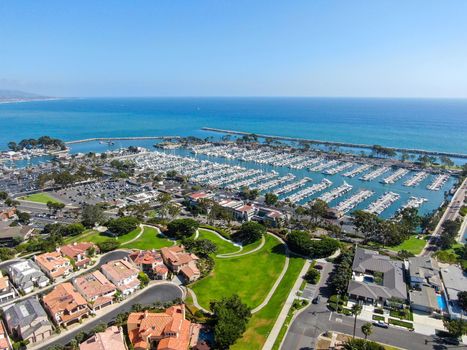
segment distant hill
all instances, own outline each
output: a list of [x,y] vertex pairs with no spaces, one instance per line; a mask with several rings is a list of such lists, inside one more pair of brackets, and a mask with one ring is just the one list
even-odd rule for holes
[[51,97],[39,95],[37,94],[21,91],[15,90],[4,90],[0,89],[0,103],[3,102],[13,102],[28,101],[39,100],[50,99]]

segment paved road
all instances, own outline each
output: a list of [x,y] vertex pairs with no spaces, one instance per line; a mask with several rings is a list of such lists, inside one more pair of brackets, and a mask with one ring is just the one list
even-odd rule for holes
[[430,256],[438,249],[437,244],[438,238],[442,231],[442,224],[447,220],[455,220],[458,216],[459,210],[462,206],[464,202],[464,199],[467,193],[467,178],[466,178],[455,193],[434,231],[429,241],[423,250],[419,255],[426,256]]
[[168,284],[162,284],[160,285],[155,285],[149,286],[140,294],[133,299],[125,303],[103,315],[102,317],[91,320],[85,320],[82,326],[78,328],[58,339],[44,345],[40,348],[49,348],[56,345],[65,345],[71,341],[80,331],[89,332],[98,325],[102,323],[109,323],[114,320],[117,315],[131,310],[131,307],[136,304],[146,305],[150,305],[156,302],[167,302],[172,301],[178,298],[182,298],[182,292],[177,286]]
[[[352,335],[354,318],[330,312],[327,307],[327,298],[331,294],[327,284],[327,279],[323,278],[318,287],[319,293],[322,297],[321,303],[317,305],[311,304],[301,313],[297,316],[289,329],[281,349],[284,350],[311,350],[315,349],[315,343],[318,336],[328,330],[332,330]],[[393,327],[386,329],[374,327],[370,339],[375,341],[407,349],[413,350],[442,349],[455,348],[457,347],[442,344],[433,337],[429,337],[399,328]],[[361,327],[364,321],[358,320],[356,336],[361,337],[365,337],[361,332]],[[326,266],[323,272],[324,276],[328,270]],[[425,345],[425,340],[429,341]]]

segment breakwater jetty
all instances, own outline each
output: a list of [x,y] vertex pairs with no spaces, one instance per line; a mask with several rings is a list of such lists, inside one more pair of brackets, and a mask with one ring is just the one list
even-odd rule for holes
[[178,136],[137,136],[133,137],[100,137],[68,141],[64,143],[68,145],[83,143],[100,141],[105,142],[119,141],[132,140],[168,140],[179,139],[182,137]]
[[[305,142],[314,144],[318,144],[334,146],[355,148],[364,149],[372,149],[373,145],[350,143],[345,142],[329,141],[291,137],[271,135],[261,134],[239,131],[222,129],[207,127],[203,127],[202,130],[207,131],[219,133],[244,136],[245,135],[255,135],[260,138],[269,138],[275,140],[289,141],[298,142]],[[456,158],[467,159],[467,154],[459,153],[436,151],[431,151],[427,150],[406,148],[390,147],[384,147],[397,152],[405,152],[409,153],[426,155],[437,156],[444,156]]]

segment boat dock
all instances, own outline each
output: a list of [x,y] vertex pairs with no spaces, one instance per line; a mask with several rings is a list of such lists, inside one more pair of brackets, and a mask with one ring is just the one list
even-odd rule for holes
[[300,201],[306,198],[311,196],[316,193],[323,190],[332,185],[331,181],[327,179],[324,179],[319,183],[303,189],[300,191],[291,195],[287,196],[284,200],[288,200],[293,203],[299,202]]
[[401,207],[400,211],[401,211],[407,208],[419,208],[423,203],[428,201],[426,198],[420,197],[411,196],[407,202]]
[[392,174],[380,181],[381,183],[386,184],[393,184],[409,173],[409,170],[408,170],[404,168],[400,168]]
[[355,165],[351,162],[343,162],[335,167],[328,169],[324,170],[323,173],[323,174],[330,175],[334,175]]
[[287,174],[287,175],[264,182],[250,187],[252,189],[257,189],[262,192],[267,190],[278,186],[284,183],[294,180],[296,176],[292,174]]
[[337,198],[338,198],[347,193],[353,188],[353,186],[345,182],[344,183],[344,184],[331,190],[331,191],[325,193],[318,197],[318,199],[319,199],[327,203],[328,203]]
[[306,177],[296,182],[291,183],[277,189],[273,191],[275,193],[273,194],[279,195],[294,191],[295,190],[306,185],[308,182],[312,181],[310,178]]
[[352,178],[361,173],[371,168],[372,165],[368,164],[363,164],[343,174],[343,176]]
[[388,167],[383,166],[383,167],[378,168],[367,174],[363,175],[360,179],[360,180],[367,181],[371,181],[382,175],[390,170],[390,168]]
[[373,195],[374,193],[373,191],[364,189],[365,190],[361,190],[349,198],[337,204],[337,206],[333,207],[338,211],[344,213],[348,212],[349,211],[365,200]]
[[436,191],[440,190],[443,186],[448,180],[449,179],[449,175],[445,174],[440,174],[436,176],[432,183],[427,186],[427,190],[428,189],[432,191]]
[[418,172],[413,176],[406,181],[404,182],[404,186],[409,187],[414,187],[416,186],[426,178],[427,178],[429,174],[428,173],[424,171],[419,171],[421,172]]
[[95,142],[97,141],[102,142],[106,142],[106,143],[114,141],[138,140],[166,140],[179,139],[182,137],[178,136],[137,136],[133,137],[113,137],[91,138],[78,140],[74,140],[65,142],[66,145],[78,144],[80,143]]
[[336,165],[340,162],[336,160],[331,160],[333,161],[324,162],[310,168],[308,170],[312,172],[320,172],[326,169]]
[[380,214],[390,206],[397,200],[400,198],[400,195],[394,192],[386,192],[380,197],[375,201],[370,204],[365,210],[366,211],[370,213],[376,214]]

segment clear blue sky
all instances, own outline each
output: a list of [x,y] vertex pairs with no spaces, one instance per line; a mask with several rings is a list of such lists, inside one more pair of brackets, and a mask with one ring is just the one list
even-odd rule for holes
[[407,97],[467,97],[467,1],[393,0],[343,1],[323,0],[277,1],[233,0],[95,1],[2,0],[0,4],[0,88],[18,89],[56,96],[360,96]]

